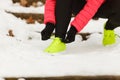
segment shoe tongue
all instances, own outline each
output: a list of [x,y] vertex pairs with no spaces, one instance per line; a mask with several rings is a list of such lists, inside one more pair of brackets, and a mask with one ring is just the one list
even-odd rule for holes
[[57,37],[53,40],[62,40],[58,37]]
[[62,40],[60,38],[56,37],[53,42],[56,42],[54,43],[59,42]]

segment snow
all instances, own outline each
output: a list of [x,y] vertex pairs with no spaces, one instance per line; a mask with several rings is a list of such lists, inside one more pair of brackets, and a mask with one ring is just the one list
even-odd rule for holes
[[[113,45],[104,47],[102,44],[102,36],[104,35],[97,33],[99,32],[103,32],[103,27],[106,20],[104,19],[100,19],[99,21],[95,21],[91,20],[88,24],[81,32],[89,32],[94,34],[90,35],[88,40],[86,41],[81,41],[81,36],[77,35],[76,37],[76,41],[70,44],[67,44],[67,50],[62,52],[55,55],[51,55],[42,51],[51,43],[52,39],[46,41],[42,41],[40,33],[37,33],[37,31],[41,31],[44,27],[45,26],[44,24],[40,24],[36,22],[35,24],[26,24],[26,22],[12,15],[5,12],[5,11],[24,12],[28,13],[29,12],[33,12],[33,9],[34,11],[39,13],[43,13],[44,10],[42,6],[42,9],[38,7],[37,9],[32,7],[26,8],[18,6],[18,4],[12,4],[11,0],[3,0],[0,4],[0,55],[0,80],[4,80],[3,77],[37,77],[56,76],[77,75],[120,75],[120,63],[119,65],[120,57],[120,43],[119,45],[120,40],[118,37],[117,39],[117,43]],[[8,30],[12,29],[15,36],[16,37],[12,37],[8,36]],[[115,29],[115,31],[119,36],[120,34],[120,28]]]
[[44,13],[44,6],[42,6],[42,5],[39,1],[38,6],[40,7],[36,7],[36,8],[32,6],[31,5],[28,9],[28,7],[24,7],[20,6],[21,5],[17,3],[13,4],[12,1],[13,0],[9,0],[5,1],[7,0],[2,0],[0,4],[1,4],[0,7],[0,9],[3,9],[7,11],[17,12],[21,12],[22,14],[22,12],[27,13],[33,13],[31,12],[38,13]]

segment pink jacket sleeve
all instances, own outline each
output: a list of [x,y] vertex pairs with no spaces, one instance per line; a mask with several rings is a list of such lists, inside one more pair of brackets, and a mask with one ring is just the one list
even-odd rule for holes
[[44,19],[44,23],[47,24],[45,23],[50,22],[54,24],[56,23],[55,18],[55,8],[56,0],[46,0],[45,6]]
[[80,30],[81,31],[88,22],[95,14],[101,5],[104,1],[105,0],[87,0],[87,2],[84,7],[78,14],[72,22],[71,25],[75,26],[79,33]]

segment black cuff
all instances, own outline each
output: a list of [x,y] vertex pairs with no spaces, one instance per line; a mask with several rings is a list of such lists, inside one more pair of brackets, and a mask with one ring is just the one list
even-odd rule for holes
[[77,29],[73,26],[71,26],[69,32],[71,33],[75,33],[76,34],[77,33]]

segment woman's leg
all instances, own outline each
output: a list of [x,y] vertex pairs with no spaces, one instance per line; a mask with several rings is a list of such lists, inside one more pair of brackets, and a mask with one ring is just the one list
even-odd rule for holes
[[86,3],[86,0],[73,0],[72,7],[72,13],[76,16],[83,8]]
[[74,0],[56,0],[56,9],[55,13],[56,19],[56,24],[55,33],[55,37],[58,37],[62,39],[63,41],[65,38],[68,27],[69,24],[71,19],[72,12],[71,8],[72,10],[72,1]]
[[109,20],[106,22],[105,29],[108,30],[113,30],[119,26],[120,26],[120,15],[115,15],[117,16],[113,15],[115,16],[110,16],[112,17],[107,19]]
[[72,4],[72,0],[56,0],[56,4],[55,15],[56,19],[55,34],[55,38],[48,48],[45,49],[45,52],[52,53],[60,52],[65,50],[66,48],[66,46],[64,42],[62,41],[66,38],[65,37],[69,23],[71,19],[72,11],[71,12]]

